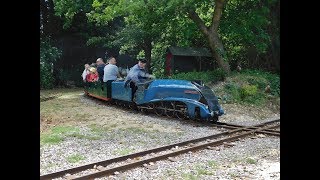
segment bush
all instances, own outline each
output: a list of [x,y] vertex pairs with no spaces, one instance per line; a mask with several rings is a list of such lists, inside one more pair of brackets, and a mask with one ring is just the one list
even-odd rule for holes
[[258,90],[257,86],[253,85],[245,85],[243,86],[242,86],[240,90],[241,98],[244,98],[250,96],[255,96],[257,94]]
[[260,91],[259,93],[258,88],[256,85],[245,85],[240,88],[241,100],[241,101],[252,104],[262,104],[264,102],[265,98],[264,94]]
[[215,69],[217,70],[202,72],[189,72],[183,73],[185,72],[175,74],[168,78],[176,79],[180,79],[192,81],[193,80],[201,80],[206,83],[210,82],[215,83],[219,81],[223,81],[226,77],[226,75],[224,71],[220,69]]
[[235,83],[229,83],[225,84],[224,88],[226,93],[228,94],[226,95],[225,95],[223,100],[229,103],[235,102],[239,102],[241,101],[240,86]]
[[54,78],[52,73],[51,72],[51,67],[49,66],[41,65],[40,68],[40,88],[46,89],[50,89],[53,88],[54,82]]
[[242,76],[247,77],[247,81],[252,85],[258,85],[259,89],[264,90],[264,88],[268,85],[270,86],[271,90],[271,94],[275,96],[280,96],[280,79],[279,75],[263,71],[259,70],[249,70],[247,69],[242,71],[241,74]]
[[82,77],[81,77],[83,70],[82,64],[78,66],[74,67],[71,69],[63,68],[65,69],[59,69],[57,74],[57,78],[58,80],[59,78],[60,84],[65,86],[69,84],[67,83],[70,82],[74,83],[74,85],[78,87],[82,87],[83,85]]
[[51,43],[49,38],[41,38],[40,41],[40,88],[48,89],[53,88],[54,84],[54,79],[52,71],[52,66],[57,59],[61,56],[61,51],[57,48],[51,45],[53,43]]
[[[227,103],[231,103],[235,102],[242,103],[259,105],[263,104],[267,99],[268,97],[272,99],[278,97],[280,94],[280,77],[276,74],[271,73],[258,70],[244,70],[240,72],[242,73],[236,72],[232,72],[228,78],[225,85],[224,84],[223,89],[221,92],[222,100]],[[269,85],[271,89],[271,97],[266,95],[265,88]]]

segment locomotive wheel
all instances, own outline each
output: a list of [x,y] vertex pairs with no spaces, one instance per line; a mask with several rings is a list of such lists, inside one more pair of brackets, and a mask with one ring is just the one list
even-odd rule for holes
[[152,103],[151,103],[147,105],[147,109],[148,107],[147,111],[149,112],[153,112],[155,108],[155,105]]
[[195,121],[200,121],[201,119],[200,113],[200,109],[196,107],[195,110],[194,115],[196,115],[192,118],[191,119]]
[[132,110],[137,110],[137,108],[135,104],[131,103],[129,103],[128,107]]
[[179,119],[187,119],[186,112],[187,112],[187,108],[185,104],[183,103],[178,103],[180,102],[176,103],[176,111],[175,116]]
[[155,106],[154,110],[155,112],[158,116],[162,116],[164,113],[165,112],[163,102],[158,102],[160,103],[156,103]]
[[171,118],[175,116],[175,106],[174,102],[166,102],[165,105],[165,114],[166,116]]
[[210,120],[211,123],[217,123],[219,118],[218,116],[213,116]]

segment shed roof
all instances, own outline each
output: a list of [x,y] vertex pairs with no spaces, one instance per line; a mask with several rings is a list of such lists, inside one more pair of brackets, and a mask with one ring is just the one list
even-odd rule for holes
[[209,50],[205,48],[201,48],[187,47],[169,47],[168,50],[169,51],[173,54],[171,55],[186,56],[197,56],[212,57],[212,56]]

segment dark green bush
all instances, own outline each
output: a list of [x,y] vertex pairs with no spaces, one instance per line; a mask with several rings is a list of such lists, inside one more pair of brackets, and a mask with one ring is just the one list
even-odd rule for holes
[[53,88],[54,82],[54,78],[52,73],[51,72],[51,68],[50,66],[40,65],[41,66],[40,69],[40,87],[44,89],[49,89]]
[[206,83],[211,82],[215,83],[219,81],[223,81],[226,77],[226,75],[224,71],[220,69],[215,69],[217,70],[202,72],[189,72],[183,73],[185,72],[175,74],[170,77],[170,78],[174,79],[178,79],[189,80],[189,81],[194,80],[201,80]]
[[226,95],[225,95],[223,100],[227,102],[228,103],[236,102],[240,102],[241,101],[241,97],[240,88],[238,84],[230,82],[232,83],[229,83],[225,84],[224,88],[225,90]]
[[57,48],[53,46],[52,46],[49,38],[41,38],[40,41],[40,88],[46,89],[51,88],[53,88],[54,84],[54,79],[52,69],[55,62],[61,55],[61,51]]

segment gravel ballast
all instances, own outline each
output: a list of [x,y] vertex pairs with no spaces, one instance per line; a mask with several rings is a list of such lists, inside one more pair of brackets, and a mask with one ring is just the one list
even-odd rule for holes
[[[60,134],[63,139],[61,142],[52,144],[41,144],[40,151],[40,174],[44,174],[99,161],[174,143],[219,133],[226,130],[212,127],[188,120],[171,119],[164,117],[159,117],[152,114],[146,115],[106,104],[81,95],[79,100],[84,107],[97,107],[100,113],[92,117],[96,126],[106,131],[96,131],[87,123],[81,122],[76,125],[79,130],[75,133],[70,133]],[[235,142],[235,146],[231,147],[220,146],[218,150],[212,150],[206,149],[177,156],[176,161],[168,160],[154,162],[154,164],[136,168],[125,172],[120,172],[115,175],[110,176],[100,179],[190,179],[194,178],[201,179],[279,179],[280,175],[280,137],[262,136],[255,135],[254,138],[247,138]],[[263,119],[259,119],[255,116],[238,113],[242,110],[231,110],[221,117],[220,121],[225,122],[242,125],[253,125],[268,121],[281,116],[274,112],[270,117]],[[78,157],[78,160],[72,162],[72,157]]]

